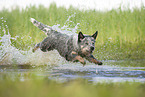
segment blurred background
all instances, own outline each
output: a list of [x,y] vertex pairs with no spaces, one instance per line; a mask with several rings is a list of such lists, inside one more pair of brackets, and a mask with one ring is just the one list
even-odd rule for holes
[[[145,93],[145,23],[145,0],[0,0],[0,84],[0,97],[71,97],[144,97]],[[82,64],[78,63],[69,62],[60,56],[57,51],[43,52],[38,50],[34,53],[31,51],[35,44],[40,42],[47,36],[30,22],[30,18],[34,18],[39,21],[47,25],[52,26],[56,30],[66,34],[75,34],[81,31],[85,34],[92,35],[97,29],[99,33],[95,44],[96,48],[93,54],[97,59],[103,61],[103,66],[98,66],[94,64],[87,62],[87,65],[83,67]]]
[[0,0],[0,5],[1,3],[0,10],[2,10],[2,8],[6,8],[10,10],[12,9],[10,8],[16,8],[14,7],[19,6],[21,8],[26,8],[26,6],[33,5],[37,6],[37,7],[41,4],[46,7],[49,7],[51,3],[56,3],[57,7],[64,6],[65,8],[69,8],[70,6],[71,5],[76,8],[83,9],[92,9],[104,11],[109,10],[115,9],[121,7],[121,9],[123,9],[128,8],[132,10],[135,7],[139,8],[143,5],[145,5],[145,0]]

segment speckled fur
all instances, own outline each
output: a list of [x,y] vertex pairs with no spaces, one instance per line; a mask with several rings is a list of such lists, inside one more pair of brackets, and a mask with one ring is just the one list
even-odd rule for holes
[[97,36],[98,32],[97,30],[96,33],[91,36],[87,35],[83,35],[80,31],[78,35],[69,35],[58,32],[54,30],[49,26],[43,24],[39,22],[32,18],[31,17],[31,22],[37,27],[43,31],[47,35],[48,35],[43,41],[37,44],[36,45],[33,49],[33,53],[34,52],[39,48],[44,52],[49,51],[55,49],[59,52],[59,54],[67,60],[70,61],[78,61],[82,63],[84,66],[86,63],[87,62],[83,59],[85,58],[90,62],[97,64],[102,65],[102,62],[97,60],[92,54],[95,48],[95,40]]

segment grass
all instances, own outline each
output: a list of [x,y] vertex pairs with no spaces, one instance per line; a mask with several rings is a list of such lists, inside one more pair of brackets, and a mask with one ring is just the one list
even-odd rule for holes
[[[48,25],[52,26],[60,23],[60,27],[64,26],[65,25],[69,26],[70,28],[74,28],[79,22],[78,28],[76,33],[78,33],[80,30],[86,34],[92,34],[97,30],[99,31],[99,35],[97,39],[96,46],[95,54],[98,55],[99,59],[103,60],[112,59],[144,59],[145,51],[144,53],[145,45],[145,10],[143,6],[139,9],[135,8],[133,12],[129,9],[122,11],[121,8],[115,9],[110,10],[112,11],[102,12],[94,10],[78,10],[78,9],[71,6],[70,7],[69,9],[62,7],[57,8],[55,3],[52,3],[49,8],[46,8],[41,5],[37,8],[36,6],[31,6],[21,10],[18,7],[10,12],[6,9],[4,9],[0,11],[0,15],[1,19],[3,17],[0,22],[1,29],[0,30],[2,36],[3,34],[3,27],[7,29],[7,26],[12,37],[19,36],[16,40],[12,40],[12,44],[19,49],[26,50],[27,50],[35,44],[43,40],[44,37],[46,37],[44,33],[37,28],[33,26],[31,22],[30,23],[30,18],[32,17],[41,22]],[[69,21],[66,21],[70,15],[75,15],[71,17]]]
[[[93,34],[97,30],[99,31],[99,35],[96,42],[96,48],[94,53],[96,57],[97,57],[101,60],[115,59],[145,59],[144,54],[145,56],[145,8],[143,7],[140,9],[135,8],[134,11],[128,10],[122,11],[121,8],[110,10],[112,11],[102,12],[94,10],[79,10],[71,6],[67,9],[63,7],[56,7],[56,4],[51,4],[49,8],[46,8],[41,5],[37,8],[36,6],[30,6],[25,9],[20,10],[18,7],[10,12],[6,9],[0,10],[0,36],[4,35],[3,27],[6,31],[10,33],[11,37],[17,37],[16,40],[11,38],[12,46],[13,46],[21,50],[28,50],[33,47],[34,44],[42,41],[44,37],[46,37],[44,33],[31,24],[30,19],[32,17],[41,22],[48,25],[52,26],[60,23],[60,27],[66,25],[70,28],[74,28],[79,22],[78,28],[76,33],[78,33],[80,30],[86,34]],[[28,72],[24,76],[24,81],[20,81],[21,72],[16,73],[14,76],[9,76],[10,72],[5,71],[6,67],[5,69],[1,69],[0,82],[1,83],[0,88],[0,97],[41,97],[39,96],[46,97],[144,97],[145,93],[144,94],[145,88],[145,83],[130,82],[120,83],[99,83],[95,84],[91,83],[86,80],[80,79],[71,80],[70,82],[59,83],[55,81],[50,80],[46,77],[42,78]],[[69,16],[73,16],[68,21],[67,20]],[[144,65],[139,61],[136,66],[140,64]],[[120,65],[122,64],[116,63]],[[126,63],[129,64],[133,63]],[[0,44],[1,47],[1,41]],[[123,67],[125,63],[124,62]]]
[[[87,82],[89,81],[86,80],[78,79],[70,81],[71,82],[58,83],[47,78],[37,78],[35,75],[31,76],[34,79],[22,81],[19,80],[18,76],[12,79],[7,75],[3,75],[5,76],[2,76],[2,80],[0,80],[1,85],[0,86],[0,97],[41,97],[39,96],[46,97],[144,97],[145,93],[144,94],[145,88],[145,84],[143,83],[133,83],[135,82],[128,83],[130,82],[122,83],[111,83],[109,84],[105,83],[101,83],[93,84]],[[24,76],[26,77],[30,77],[30,75],[28,76]]]

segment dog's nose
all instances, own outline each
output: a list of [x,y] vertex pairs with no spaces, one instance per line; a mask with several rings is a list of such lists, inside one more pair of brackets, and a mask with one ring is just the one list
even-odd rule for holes
[[94,47],[91,47],[92,52],[94,49]]

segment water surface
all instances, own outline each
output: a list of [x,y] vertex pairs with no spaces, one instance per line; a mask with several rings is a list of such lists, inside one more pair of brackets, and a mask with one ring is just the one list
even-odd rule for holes
[[[100,82],[98,83],[124,82],[145,82],[145,67],[142,66],[143,63],[144,65],[145,60],[121,60],[117,61],[113,60],[108,60],[110,61],[104,61],[104,65],[102,66],[98,66],[93,64],[87,63],[89,64],[83,67],[82,64],[78,63],[67,62],[64,64],[59,65],[55,66],[36,66],[24,65],[14,66],[16,67],[10,66],[0,66],[0,73],[1,73],[0,77],[2,81],[4,75],[7,75],[12,78],[19,77],[21,81],[34,79],[32,77],[33,73],[34,74],[39,78],[44,78],[44,77],[52,80],[56,80],[58,82],[64,82],[80,78],[88,80],[90,82],[96,83]],[[123,66],[124,63],[130,63],[128,66],[126,65]],[[137,66],[135,66],[136,62],[138,62]],[[120,63],[121,64],[123,65],[121,67]],[[117,65],[118,63],[119,65]]]

